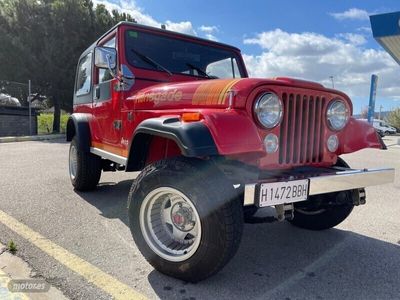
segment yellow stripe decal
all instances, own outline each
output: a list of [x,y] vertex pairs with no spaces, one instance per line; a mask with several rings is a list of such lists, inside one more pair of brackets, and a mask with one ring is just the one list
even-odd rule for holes
[[224,102],[227,91],[229,91],[232,87],[233,85],[237,83],[240,79],[237,79],[233,80],[229,83],[228,83],[220,94],[219,96],[218,103],[219,104],[223,104]]
[[98,142],[92,142],[92,147],[98,148],[105,151],[109,152],[113,154],[127,158],[128,156],[128,150],[126,149],[124,149],[110,145]]
[[65,266],[81,276],[91,283],[110,295],[113,299],[146,299],[146,297],[125,284],[74,254],[69,252],[65,249],[46,238],[7,214],[0,209],[0,222],[22,237],[27,240],[47,254],[55,259]]
[[199,85],[196,90],[193,96],[192,101],[192,105],[220,105],[224,103],[225,97],[228,90],[236,83],[242,79],[226,79],[224,80],[211,80],[208,82]]

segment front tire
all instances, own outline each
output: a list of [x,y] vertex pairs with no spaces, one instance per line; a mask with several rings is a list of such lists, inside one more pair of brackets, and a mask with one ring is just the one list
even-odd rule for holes
[[141,253],[154,268],[167,275],[189,282],[197,282],[213,275],[224,267],[237,251],[240,242],[243,226],[243,214],[241,202],[234,188],[219,170],[208,162],[195,159],[175,158],[159,161],[146,167],[133,184],[128,199],[129,218],[130,228],[134,239]]
[[[336,226],[345,220],[351,213],[354,207],[354,194],[352,190],[318,195],[310,197],[310,199],[305,202],[299,202],[294,204],[294,218],[288,221],[293,225],[304,229],[315,230],[325,230]],[[349,165],[344,160],[339,157],[335,166],[349,168]]]
[[77,191],[87,191],[95,189],[99,181],[101,176],[102,166],[101,158],[100,157],[89,152],[84,152],[79,149],[77,141],[75,137],[74,137],[70,144],[69,157],[69,173],[72,184]]
[[304,229],[315,230],[325,230],[336,226],[345,220],[349,216],[352,211],[354,206],[352,203],[352,191],[343,191],[345,192],[326,194],[314,196],[309,201],[322,203],[331,201],[328,198],[344,197],[348,198],[343,202],[349,202],[338,205],[315,205],[315,203],[311,203],[305,207],[304,204],[295,203],[294,208],[294,218],[288,221],[293,225]]

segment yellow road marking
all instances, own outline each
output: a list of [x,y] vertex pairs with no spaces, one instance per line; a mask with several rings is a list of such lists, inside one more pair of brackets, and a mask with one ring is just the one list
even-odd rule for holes
[[23,293],[18,292],[14,293],[12,292],[8,289],[8,285],[11,280],[11,278],[4,272],[0,269],[0,299],[7,300],[29,300],[30,298],[26,295]]
[[0,222],[22,237],[30,242],[47,254],[55,259],[90,282],[110,295],[115,299],[146,299],[146,297],[113,277],[74,254],[69,252],[65,249],[46,238],[40,234],[34,231],[11,216],[0,210]]

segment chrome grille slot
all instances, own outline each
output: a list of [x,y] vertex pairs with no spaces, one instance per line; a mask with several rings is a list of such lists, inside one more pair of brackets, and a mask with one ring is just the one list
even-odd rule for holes
[[324,127],[323,116],[324,109],[326,102],[326,98],[322,96],[311,96],[306,94],[288,93],[282,93],[282,98],[284,109],[284,117],[281,126],[280,131],[279,164],[302,164],[317,163],[322,161],[323,147],[323,125]]

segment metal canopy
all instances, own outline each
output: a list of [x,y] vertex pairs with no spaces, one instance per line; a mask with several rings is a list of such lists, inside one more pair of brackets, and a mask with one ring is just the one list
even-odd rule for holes
[[394,13],[389,13],[370,16],[371,28],[372,28],[373,36],[382,47],[395,59],[398,64],[400,64],[400,12],[392,12]]

